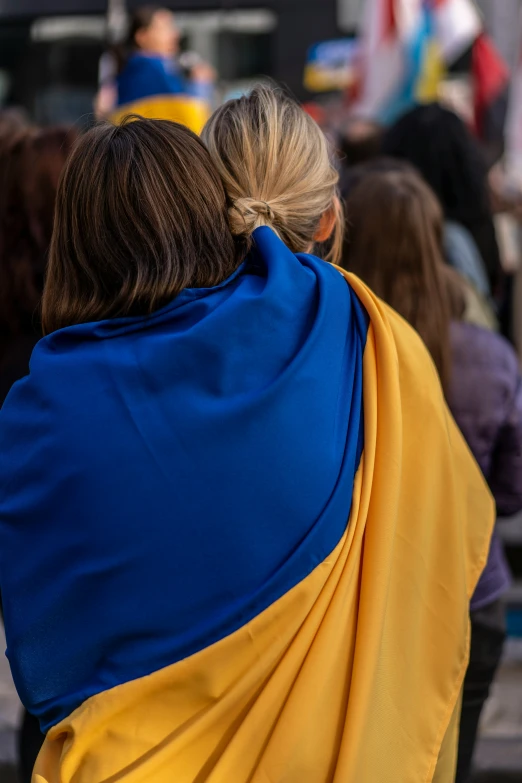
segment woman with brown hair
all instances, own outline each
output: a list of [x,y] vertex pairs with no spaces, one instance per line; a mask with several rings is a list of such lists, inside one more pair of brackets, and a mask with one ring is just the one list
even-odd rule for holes
[[[447,411],[432,362],[415,333],[357,282],[305,251],[328,236],[335,221],[335,177],[324,138],[298,106],[275,95],[264,117],[256,95],[246,114],[269,133],[270,187],[229,196],[204,144],[185,127],[152,119],[95,128],[79,140],[60,183],[43,310],[45,336],[33,352],[30,376],[15,387],[0,414],[0,573],[10,665],[21,698],[47,733],[33,776],[36,783],[139,783],[244,783],[416,782],[452,780],[459,693],[467,656],[467,605],[487,552],[494,512],[488,491]],[[243,166],[254,175],[261,136],[245,141]],[[416,436],[421,426],[428,453],[419,462]]]
[[[430,352],[439,371],[450,407],[493,492],[499,515],[511,515],[522,509],[522,379],[515,354],[506,340],[490,331],[461,321],[464,304],[461,280],[443,261],[443,214],[435,195],[413,170],[369,172],[353,188],[347,199],[348,228],[343,259],[344,267],[358,275],[385,301],[393,307],[419,332]],[[501,542],[495,533],[486,566],[471,601],[472,634],[470,663],[464,685],[457,781],[462,783],[468,779],[480,715],[501,657],[505,624],[501,599],[509,585],[510,577]]]

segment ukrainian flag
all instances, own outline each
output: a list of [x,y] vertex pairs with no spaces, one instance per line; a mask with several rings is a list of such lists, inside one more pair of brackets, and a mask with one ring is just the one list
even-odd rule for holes
[[210,115],[209,101],[202,95],[198,94],[197,85],[187,85],[183,78],[175,71],[174,64],[158,56],[136,53],[131,56],[117,80],[118,94],[118,105],[110,119],[115,124],[120,124],[126,116],[133,114],[150,119],[165,119],[185,125],[199,135]]
[[468,603],[486,559],[494,514],[490,494],[447,410],[433,364],[416,334],[357,279],[309,255],[293,255],[268,227],[257,229],[253,251],[234,275],[216,288],[187,290],[154,315],[71,326],[47,336],[34,349],[30,376],[15,386],[0,413],[0,579],[11,668],[21,699],[48,734],[34,772],[34,783],[408,783],[453,781],[459,697],[468,658]]
[[113,112],[110,118],[111,122],[117,125],[130,115],[135,115],[149,119],[161,119],[179,123],[187,127],[195,133],[199,135],[210,115],[209,103],[201,98],[184,94],[166,95],[154,95],[121,105]]

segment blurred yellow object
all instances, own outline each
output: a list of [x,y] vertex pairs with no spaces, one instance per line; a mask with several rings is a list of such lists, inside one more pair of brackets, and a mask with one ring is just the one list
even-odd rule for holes
[[441,49],[439,43],[433,39],[426,42],[424,53],[423,66],[420,72],[418,82],[416,88],[416,98],[421,103],[429,103],[438,100],[440,88],[440,85],[446,74],[446,68],[444,63]]
[[199,135],[210,115],[210,108],[208,102],[195,97],[184,95],[156,95],[120,106],[116,111],[111,114],[110,119],[114,124],[119,124],[129,115],[135,114],[148,119],[161,119],[173,121],[186,126],[195,133]]
[[337,70],[333,69],[329,70],[325,68],[322,69],[314,64],[310,64],[305,67],[304,76],[304,86],[311,92],[322,92],[334,90],[343,90],[348,89],[354,85],[356,81],[356,74],[353,68],[351,69],[346,68]]

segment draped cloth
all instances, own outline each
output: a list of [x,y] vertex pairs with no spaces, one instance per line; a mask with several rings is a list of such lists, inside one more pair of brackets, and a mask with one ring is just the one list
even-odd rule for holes
[[435,368],[418,336],[358,280],[309,255],[293,255],[269,228],[260,228],[251,255],[234,276],[215,289],[187,291],[154,316],[70,327],[45,338],[34,351],[30,377],[15,387],[0,414],[0,574],[10,664],[21,698],[48,733],[34,772],[34,783],[346,783],[452,783],[454,776],[459,701],[469,650],[469,601],[486,560],[494,516],[493,504],[483,479],[445,405]]
[[196,96],[179,94],[175,95],[164,94],[166,95],[154,95],[124,104],[114,110],[110,117],[110,121],[117,126],[129,115],[135,115],[148,119],[161,119],[179,123],[187,127],[195,133],[199,135],[210,115],[209,104],[203,99]]
[[210,115],[209,90],[208,85],[199,85],[186,82],[172,61],[167,58],[146,54],[136,53],[131,56],[117,79],[118,97],[118,105],[114,110],[110,118],[114,124],[120,124],[125,117],[132,114],[151,119],[164,119],[180,123],[188,127],[199,135]]

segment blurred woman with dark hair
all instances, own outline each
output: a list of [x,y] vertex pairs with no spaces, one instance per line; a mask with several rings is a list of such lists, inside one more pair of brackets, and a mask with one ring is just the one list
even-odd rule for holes
[[[58,127],[41,130],[27,128],[24,116],[15,111],[0,115],[0,407],[14,383],[28,373],[30,356],[35,345],[41,336],[40,307],[47,256],[52,233],[54,207],[58,182],[64,164],[77,135],[75,129]],[[43,740],[37,720],[26,712],[24,716],[20,737],[19,758],[21,781],[27,783],[31,780],[32,770]]]
[[[363,279],[381,298],[395,309],[419,332],[430,352],[441,377],[449,405],[493,493],[499,515],[511,515],[522,509],[522,380],[514,351],[503,338],[485,329],[461,321],[465,304],[458,275],[444,263],[442,255],[443,215],[435,195],[416,173],[408,169],[372,172],[355,184],[347,200],[348,236],[345,245],[343,266]],[[500,539],[494,534],[487,563],[471,602],[472,636],[470,662],[465,680],[460,731],[457,782],[464,783],[468,777],[481,712],[501,656],[504,638],[503,606],[500,600],[509,586],[510,577]]]
[[438,197],[444,211],[444,250],[448,263],[470,279],[481,294],[501,299],[503,275],[490,202],[487,168],[479,146],[461,119],[451,111],[435,103],[417,107],[402,117],[384,136],[382,150],[385,155],[405,160],[414,165]]
[[0,151],[0,405],[5,398],[12,384],[28,372],[28,363],[33,347],[41,335],[39,309],[48,251],[52,232],[54,205],[59,176],[77,134],[71,128],[51,128],[42,130],[20,129],[13,140]]

